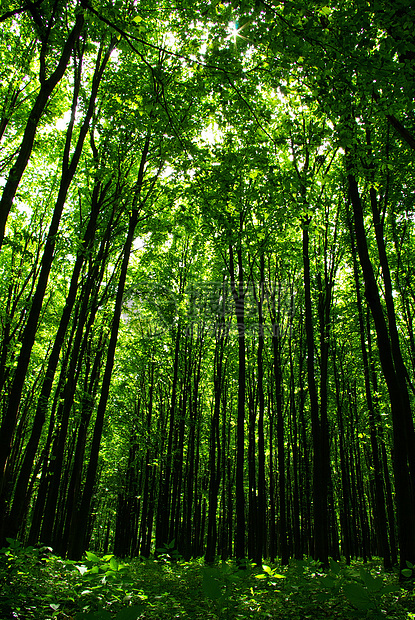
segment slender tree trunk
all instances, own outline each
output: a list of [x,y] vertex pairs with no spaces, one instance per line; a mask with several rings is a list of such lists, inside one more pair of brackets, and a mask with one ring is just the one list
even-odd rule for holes
[[295,559],[302,559],[303,554],[302,551],[300,525],[300,508],[299,485],[299,460],[298,437],[298,428],[297,411],[295,389],[295,378],[293,348],[293,326],[292,322],[293,318],[294,310],[292,305],[290,314],[289,325],[289,354],[290,376],[290,405],[291,419],[292,437],[291,441],[293,468],[293,507],[292,511],[293,519],[292,533],[293,537],[293,550]]
[[111,43],[101,62],[102,49],[98,54],[88,108],[84,119],[70,163],[69,158],[70,147],[75,110],[75,104],[72,110],[72,121],[68,130],[62,169],[62,175],[59,191],[45,245],[37,286],[32,301],[26,325],[22,337],[22,345],[15,372],[13,383],[11,387],[7,409],[4,414],[0,430],[0,476],[3,476],[0,486],[4,483],[4,471],[10,451],[26,374],[29,365],[31,352],[34,344],[40,315],[54,255],[56,237],[68,190],[76,171],[81,155],[85,138],[87,134],[94,109],[100,83],[113,46]]
[[[106,407],[108,399],[112,372],[119,327],[129,260],[139,215],[139,207],[133,203],[133,208],[130,215],[128,232],[123,252],[123,257],[117,291],[113,318],[100,397],[98,405],[92,442],[85,482],[81,500],[78,509],[74,511],[69,538],[68,555],[78,560],[82,555],[87,537],[88,520],[98,464],[99,451]],[[147,137],[143,148],[136,186],[134,201],[138,201],[144,177],[144,173],[151,137]]]
[[281,359],[281,322],[278,318],[280,313],[275,308],[275,303],[280,304],[280,290],[274,293],[278,300],[273,299],[272,337],[273,359],[274,382],[275,388],[276,414],[278,478],[279,529],[278,527],[279,541],[279,547],[281,558],[281,563],[287,566],[289,559],[289,554],[287,534],[287,524],[286,477],[285,433],[283,411],[283,381]]
[[375,416],[376,434],[379,439],[380,447],[380,457],[385,485],[385,495],[387,515],[387,519],[389,526],[389,533],[391,560],[392,566],[396,566],[398,562],[397,552],[396,525],[392,488],[385,441],[384,432],[381,419],[379,412],[379,388],[377,378],[377,374],[373,358],[370,319],[370,311],[368,311],[366,318],[366,332],[368,348],[368,357],[370,369],[370,375],[371,385],[373,389],[373,404]]
[[350,565],[351,559],[351,534],[350,530],[351,512],[351,502],[350,479],[345,447],[345,436],[343,418],[344,413],[343,406],[343,399],[341,395],[340,382],[340,378],[336,361],[336,353],[334,350],[333,355],[333,365],[336,390],[337,415],[339,438],[340,469],[341,473],[341,482],[342,496],[340,502],[340,520],[342,536],[342,550],[346,560],[347,565]]
[[180,322],[176,328],[175,347],[173,369],[173,378],[171,392],[171,399],[169,421],[169,430],[167,447],[166,462],[164,469],[160,474],[160,486],[157,510],[156,531],[156,549],[161,548],[170,542],[168,539],[169,534],[170,496],[170,482],[172,467],[172,457],[174,433],[177,396],[177,390],[179,371],[179,360],[181,327]]
[[303,222],[303,254],[304,276],[305,310],[305,325],[307,348],[307,372],[312,426],[313,448],[313,510],[314,558],[320,560],[324,566],[328,566],[328,552],[327,537],[328,529],[327,506],[327,495],[328,489],[327,472],[325,467],[324,452],[322,431],[320,422],[317,390],[314,371],[314,332],[312,312],[309,248],[309,226],[311,218]]
[[311,511],[312,498],[311,481],[311,465],[309,455],[309,450],[305,412],[306,395],[305,380],[306,368],[305,370],[306,348],[306,343],[304,338],[303,329],[304,320],[301,314],[299,320],[299,354],[298,361],[299,395],[298,416],[300,428],[299,430],[300,446],[300,461],[299,465],[300,477],[301,523],[302,552],[312,554],[314,546],[312,530]]
[[40,89],[28,119],[22,141],[16,161],[12,167],[5,185],[0,203],[0,249],[3,244],[6,222],[18,187],[31,154],[34,142],[36,132],[40,119],[54,89],[64,75],[73,50],[80,36],[84,23],[84,17],[83,13],[78,13],[76,17],[75,23],[64,45],[60,59],[55,70],[48,79],[41,81]]
[[[221,560],[225,562],[229,555],[229,550],[231,545],[232,533],[228,526],[232,526],[232,514],[233,510],[232,503],[232,493],[227,491],[231,488],[230,477],[231,473],[230,466],[230,434],[229,429],[230,423],[227,418],[227,412],[230,411],[229,402],[229,388],[226,379],[226,372],[224,372],[224,381],[223,394],[221,402],[221,420],[222,424],[221,431],[222,456],[221,469],[223,473],[222,478],[221,500],[222,514],[221,543]],[[228,504],[228,497],[230,501]]]
[[269,424],[268,430],[269,448],[269,529],[269,547],[268,552],[271,562],[274,562],[277,552],[276,509],[276,474],[274,465],[275,459],[274,460],[275,444],[274,438],[275,432],[275,421],[274,404],[271,392],[268,396],[268,404],[269,410],[268,414]]
[[81,409],[81,417],[76,440],[76,446],[73,460],[71,476],[65,503],[65,523],[59,541],[59,546],[58,553],[63,556],[66,554],[68,541],[70,524],[73,512],[76,497],[78,497],[81,486],[83,466],[87,440],[87,434],[97,392],[102,362],[102,355],[105,348],[104,339],[102,335],[98,342],[93,365],[90,376],[86,373]]
[[222,392],[224,387],[223,366],[225,334],[226,325],[224,321],[217,326],[217,330],[214,363],[214,397],[213,412],[211,424],[209,455],[209,497],[208,512],[207,535],[205,557],[205,563],[210,564],[214,563],[217,541],[217,516],[218,494],[220,486],[221,476],[221,466],[222,460],[220,430],[220,414],[222,398]]
[[258,439],[258,483],[256,537],[256,547],[254,561],[261,566],[262,559],[265,555],[265,547],[267,538],[266,519],[266,493],[265,470],[265,447],[264,424],[265,404],[263,354],[265,342],[263,306],[264,298],[265,277],[264,260],[264,254],[262,251],[260,259],[260,287],[258,301],[258,311],[259,327],[257,357],[258,404],[258,429],[257,433]]
[[89,273],[81,298],[81,305],[78,312],[74,318],[74,327],[76,324],[76,332],[70,354],[68,369],[64,368],[65,378],[62,399],[58,412],[59,425],[52,450],[52,455],[49,472],[49,485],[41,536],[43,543],[54,545],[55,541],[61,541],[61,534],[58,523],[54,520],[57,514],[57,505],[59,494],[64,495],[65,486],[61,486],[61,476],[63,472],[63,468],[69,421],[78,382],[82,368],[82,364],[96,313],[98,308],[95,300],[91,301],[93,288],[98,289],[102,278],[96,278],[96,270],[93,266]]
[[256,424],[256,403],[257,399],[255,382],[256,382],[255,370],[253,367],[247,378],[248,404],[248,449],[247,454],[248,476],[248,520],[247,535],[248,558],[254,559],[256,546],[257,522],[257,494],[256,471],[256,440],[255,436]]
[[[25,449],[23,461],[15,487],[12,508],[10,512],[7,529],[7,535],[14,538],[20,525],[23,515],[27,493],[27,488],[32,466],[36,453],[46,417],[48,403],[61,350],[76,298],[79,277],[86,253],[92,241],[101,202],[98,198],[100,186],[98,182],[94,189],[91,208],[91,215],[85,231],[81,247],[76,259],[65,304],[48,363],[32,425],[31,435]],[[106,189],[101,194],[101,199],[105,196]]]
[[[149,520],[152,510],[152,500],[150,488],[151,486],[151,479],[154,479],[151,463],[152,450],[147,447],[144,466],[144,475],[143,498],[139,536],[139,547],[134,555],[141,555],[144,557],[149,557],[149,550],[147,547]],[[152,429],[154,389],[154,378],[155,362],[152,358],[149,362],[148,383],[149,381],[146,426],[149,437]]]
[[366,296],[374,321],[378,342],[379,355],[385,380],[387,384],[391,405],[393,428],[394,452],[394,470],[400,556],[400,568],[406,568],[406,560],[415,563],[415,531],[412,525],[415,515],[415,506],[412,480],[414,476],[413,463],[415,456],[415,447],[413,443],[414,430],[408,392],[405,378],[399,371],[401,367],[399,360],[394,358],[393,349],[385,320],[372,264],[369,255],[363,218],[363,209],[356,179],[353,174],[349,172],[348,177],[350,198],[353,208],[357,249],[365,283]]
[[362,353],[364,377],[365,391],[369,417],[370,440],[372,453],[373,467],[373,472],[375,487],[375,522],[379,545],[380,552],[383,558],[385,570],[390,570],[392,566],[389,545],[387,529],[387,519],[385,506],[384,487],[382,471],[380,462],[375,420],[375,414],[371,388],[369,363],[366,346],[366,336],[362,302],[360,290],[360,284],[353,231],[349,223],[349,228],[351,237],[354,273],[360,337],[360,344]]
[[235,556],[240,565],[244,567],[245,551],[245,504],[244,481],[244,454],[245,432],[245,400],[246,378],[245,338],[244,281],[242,259],[242,250],[238,249],[237,253],[238,273],[238,282],[235,278],[234,249],[229,245],[229,260],[232,292],[235,303],[238,337],[238,395],[236,441],[236,468],[235,491],[236,524],[235,541]]

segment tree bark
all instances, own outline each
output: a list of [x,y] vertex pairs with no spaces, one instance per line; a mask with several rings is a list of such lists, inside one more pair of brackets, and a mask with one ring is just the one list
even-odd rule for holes
[[309,228],[311,217],[303,222],[303,255],[304,277],[305,311],[305,327],[307,347],[307,373],[312,427],[313,447],[313,525],[314,545],[314,559],[319,560],[324,566],[328,566],[328,547],[327,540],[328,529],[327,506],[328,485],[327,474],[324,457],[325,455],[324,440],[320,421],[317,388],[315,379],[314,358],[314,331],[312,311],[310,265],[309,252]]
[[377,336],[379,355],[384,376],[387,384],[391,407],[393,427],[394,453],[394,468],[400,559],[400,568],[406,568],[406,560],[415,564],[415,531],[412,526],[415,516],[415,506],[412,481],[415,472],[411,471],[411,467],[415,453],[415,448],[412,441],[414,433],[413,428],[412,415],[405,378],[398,373],[399,365],[395,368],[392,346],[384,315],[374,272],[368,249],[363,217],[363,209],[356,179],[349,169],[348,174],[349,194],[353,209],[357,249],[365,283],[365,295],[373,317]]
[[245,342],[244,289],[244,280],[242,258],[242,251],[239,247],[237,251],[238,280],[235,279],[234,249],[230,244],[229,249],[229,261],[232,292],[235,304],[238,336],[238,394],[236,440],[236,468],[235,491],[236,527],[235,538],[235,556],[240,565],[244,567],[245,551],[245,508],[244,475],[245,409],[246,374]]
[[[71,558],[78,559],[82,556],[87,536],[88,519],[95,481],[98,463],[99,450],[110,386],[110,382],[113,368],[117,340],[129,260],[141,205],[134,204],[130,215],[128,232],[123,252],[123,258],[117,291],[113,317],[105,367],[95,422],[94,430],[85,483],[78,510],[74,510],[69,537],[68,553]],[[143,146],[134,199],[138,201],[144,177],[144,171],[150,144],[150,136],[148,136]]]
[[[4,482],[4,474],[7,461],[10,451],[26,374],[30,361],[30,357],[36,336],[39,318],[53,260],[57,233],[68,190],[76,171],[81,155],[85,138],[87,134],[94,109],[100,83],[113,46],[112,43],[108,48],[101,62],[102,49],[98,55],[88,107],[70,163],[68,163],[68,158],[72,133],[71,126],[68,131],[63,162],[63,168],[59,191],[47,237],[41,264],[41,269],[24,331],[22,337],[22,345],[15,372],[13,383],[11,387],[7,409],[4,414],[0,430],[0,472],[1,480],[0,487]],[[74,108],[72,112],[74,118]]]
[[59,62],[55,70],[47,80],[41,82],[41,87],[28,119],[17,159],[15,163],[12,167],[5,185],[0,203],[0,249],[4,239],[6,222],[19,184],[29,159],[32,150],[36,132],[41,116],[55,87],[63,76],[67,67],[71,54],[83,28],[84,22],[84,17],[83,13],[78,13],[76,17],[75,24],[68,37],[63,48]]

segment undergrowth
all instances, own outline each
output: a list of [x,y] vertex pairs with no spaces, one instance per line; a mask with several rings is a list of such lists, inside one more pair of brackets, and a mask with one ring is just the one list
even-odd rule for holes
[[347,564],[330,560],[329,570],[323,572],[319,564],[311,559],[294,560],[286,567],[277,564],[258,566],[248,563],[245,569],[238,568],[233,562],[205,566],[201,560],[183,561],[174,551],[174,546],[168,546],[154,559],[119,560],[110,554],[100,556],[88,551],[80,563],[57,557],[49,547],[24,547],[17,541],[9,540],[9,546],[0,550],[0,620],[170,620],[175,618],[196,620],[231,619],[320,620],[330,618],[340,620],[355,618],[402,620],[415,620],[415,598],[413,585],[399,586],[397,575],[384,573],[379,562]]

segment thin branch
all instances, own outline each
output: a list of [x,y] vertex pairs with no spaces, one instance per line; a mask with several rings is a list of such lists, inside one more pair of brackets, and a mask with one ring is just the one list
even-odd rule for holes
[[29,2],[21,8],[10,11],[8,11],[2,15],[0,17],[0,23],[4,21],[5,21],[11,17],[13,17],[26,11],[30,11],[31,12],[38,7],[39,7],[43,0],[39,0],[35,3]]
[[82,2],[82,6],[90,11],[100,20],[120,34],[121,36],[127,43],[133,51],[140,55],[140,58],[151,68],[145,60],[142,55],[133,44],[131,40],[142,44],[163,54],[181,59],[193,65],[195,64],[201,67],[213,69],[228,75],[230,72],[219,66],[206,63],[186,55],[171,51],[164,47],[153,44],[127,32],[102,15],[91,6],[89,5],[87,1],[83,0]]

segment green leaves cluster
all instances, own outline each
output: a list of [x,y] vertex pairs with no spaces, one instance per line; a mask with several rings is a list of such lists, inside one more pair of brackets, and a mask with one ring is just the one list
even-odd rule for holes
[[202,617],[213,620],[219,618],[269,618],[294,620],[300,616],[307,618],[318,617],[322,610],[341,620],[353,617],[374,619],[386,616],[392,620],[407,620],[407,613],[415,610],[415,600],[413,592],[401,589],[394,581],[394,576],[384,574],[375,562],[372,566],[355,563],[350,566],[331,560],[328,572],[323,572],[319,564],[310,558],[302,560],[292,560],[289,566],[271,565],[256,566],[250,563],[243,569],[232,563],[204,566],[198,561],[167,563],[159,559],[142,561],[121,561],[110,554],[101,555],[88,551],[80,564],[63,560],[44,548],[24,547],[18,542],[10,539],[7,547],[0,550],[0,584],[1,592],[0,615],[6,617],[12,613],[18,618],[42,620],[70,616],[77,620],[136,620],[141,617],[150,620],[167,620],[175,615],[192,620]]

